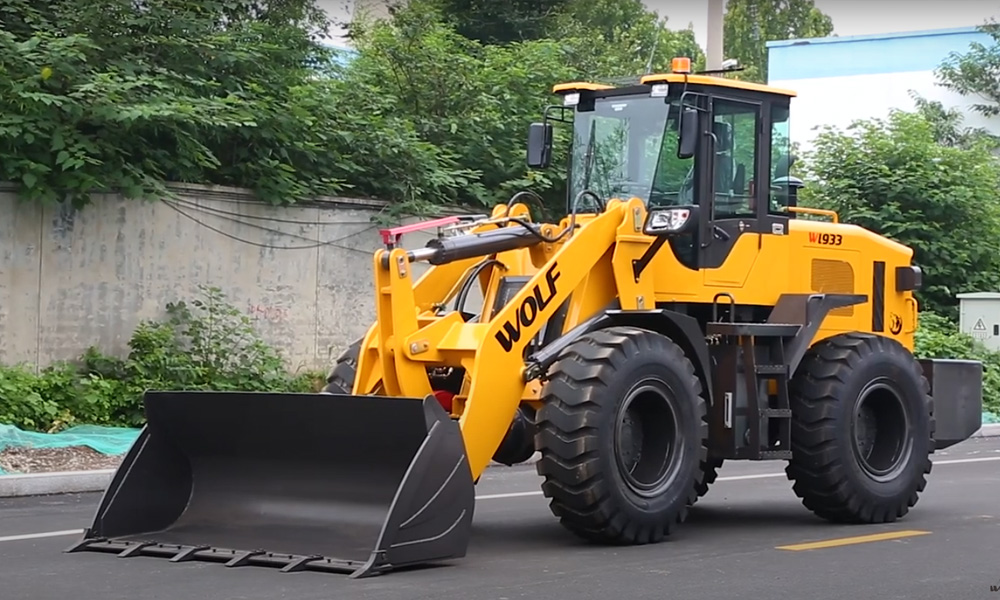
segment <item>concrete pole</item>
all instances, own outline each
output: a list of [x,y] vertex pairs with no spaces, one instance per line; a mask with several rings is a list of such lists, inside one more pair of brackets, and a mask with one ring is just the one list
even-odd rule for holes
[[707,28],[706,68],[709,70],[717,70],[721,69],[724,58],[723,41],[723,28],[725,0],[707,0],[708,5]]

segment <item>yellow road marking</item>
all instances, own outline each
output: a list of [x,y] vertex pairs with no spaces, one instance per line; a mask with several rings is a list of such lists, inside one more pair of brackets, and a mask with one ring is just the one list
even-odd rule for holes
[[780,550],[798,551],[818,549],[873,542],[897,539],[930,534],[932,532],[917,530],[902,530],[904,531],[891,532],[852,537],[836,538],[827,540],[775,547]]

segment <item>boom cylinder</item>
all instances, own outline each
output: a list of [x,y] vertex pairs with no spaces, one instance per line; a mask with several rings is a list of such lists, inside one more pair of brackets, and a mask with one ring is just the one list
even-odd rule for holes
[[474,257],[487,255],[531,246],[541,241],[539,234],[522,226],[508,227],[475,234],[433,239],[428,242],[426,247],[408,252],[408,257],[411,262],[426,261],[433,265],[439,265]]

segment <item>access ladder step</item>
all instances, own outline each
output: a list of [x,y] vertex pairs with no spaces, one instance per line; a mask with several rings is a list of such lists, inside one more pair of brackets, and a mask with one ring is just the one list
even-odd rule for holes
[[762,450],[760,453],[760,458],[770,460],[788,460],[792,459],[792,451],[788,450]]
[[787,377],[789,374],[789,369],[787,364],[759,364],[755,366],[755,372],[759,375],[768,375],[783,376]]
[[782,409],[766,408],[764,409],[760,409],[759,414],[761,417],[770,418],[792,418],[792,413],[791,409]]
[[799,331],[802,326],[791,324],[756,323],[747,322],[709,322],[705,332],[710,335],[744,336],[755,337],[794,337]]

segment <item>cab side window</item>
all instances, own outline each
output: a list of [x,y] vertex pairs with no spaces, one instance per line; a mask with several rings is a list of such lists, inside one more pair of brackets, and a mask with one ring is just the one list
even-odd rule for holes
[[788,106],[772,105],[771,111],[771,163],[769,205],[769,213],[785,213],[789,203],[791,156],[791,145],[789,123],[790,112]]

